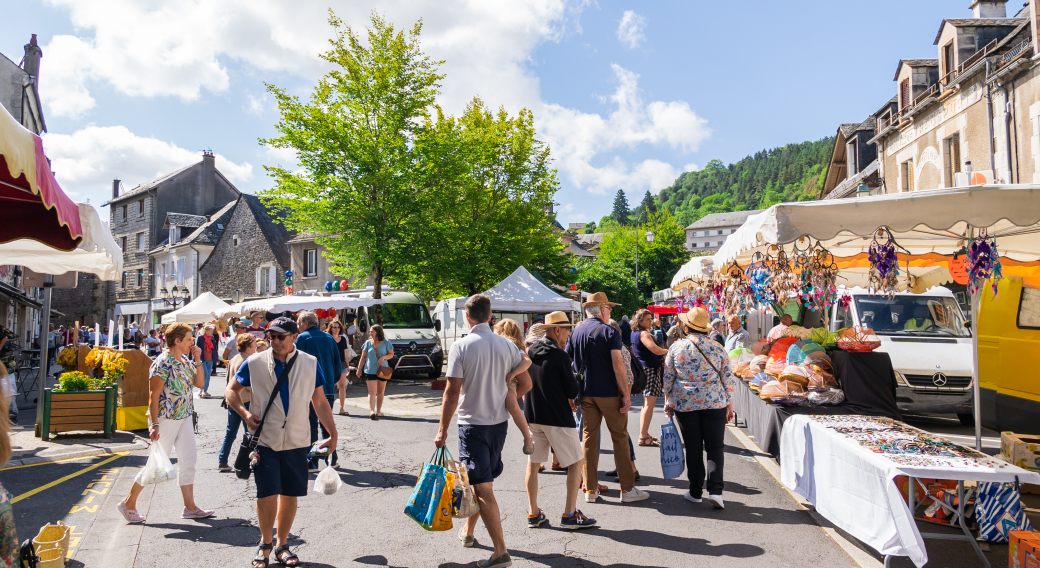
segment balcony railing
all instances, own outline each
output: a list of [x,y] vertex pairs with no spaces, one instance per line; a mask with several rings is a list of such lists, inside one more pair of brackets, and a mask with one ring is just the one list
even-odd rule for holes
[[997,69],[1003,67],[1031,48],[1032,48],[1031,39],[1027,38],[1013,47],[1002,55],[997,63]]
[[939,84],[933,84],[933,85],[917,96],[910,107],[911,108],[915,107],[928,98],[936,95],[939,91]]
[[992,53],[999,41],[995,39],[961,63],[957,70],[962,73],[983,58]]
[[943,88],[947,88],[951,82],[955,80],[959,76],[960,72],[956,69],[949,72],[941,78],[940,77],[939,83]]

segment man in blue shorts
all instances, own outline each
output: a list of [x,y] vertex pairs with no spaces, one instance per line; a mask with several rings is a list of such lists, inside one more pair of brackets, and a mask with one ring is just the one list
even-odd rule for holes
[[[490,299],[484,295],[473,295],[465,304],[465,316],[471,330],[466,337],[454,343],[449,353],[446,375],[448,384],[443,397],[440,424],[434,443],[439,448],[444,446],[450,421],[458,409],[459,461],[466,466],[470,483],[480,506],[480,515],[491,537],[494,549],[490,559],[478,562],[478,568],[504,568],[512,565],[504,540],[499,509],[493,491],[493,480],[503,472],[501,454],[505,440],[509,415],[504,404],[509,393],[508,381],[527,370],[532,361],[508,339],[495,334],[487,323],[491,316]],[[459,535],[464,547],[472,547],[475,542],[473,535],[477,520],[475,515],[468,518]]]
[[[233,380],[229,380],[225,395],[228,405],[242,417],[250,431],[255,432],[269,401],[275,396],[280,399],[271,404],[257,450],[259,461],[253,469],[257,491],[257,510],[261,539],[257,557],[253,561],[254,568],[264,568],[272,553],[272,531],[277,517],[277,548],[273,551],[274,559],[291,568],[300,564],[299,558],[288,548],[287,541],[297,509],[297,499],[307,494],[308,473],[307,460],[310,438],[309,412],[312,404],[319,420],[331,437],[322,447],[336,448],[338,437],[332,413],[323,389],[325,382],[322,369],[316,358],[295,348],[299,328],[291,319],[282,317],[272,321],[266,331],[272,349],[252,355],[241,365]],[[247,411],[239,395],[244,388],[251,388],[251,404]],[[278,393],[273,392],[280,376],[289,364],[288,375]]]

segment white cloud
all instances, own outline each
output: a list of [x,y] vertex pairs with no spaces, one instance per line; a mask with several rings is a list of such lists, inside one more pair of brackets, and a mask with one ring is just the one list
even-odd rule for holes
[[247,102],[243,107],[248,113],[260,116],[263,112],[267,98],[266,95],[258,97],[251,95],[247,95]]
[[644,103],[638,84],[638,75],[614,63],[613,68],[618,85],[615,93],[608,98],[616,107],[606,118],[598,114],[585,113],[555,104],[544,104],[541,115],[536,114],[539,131],[550,145],[560,170],[573,184],[595,194],[606,194],[620,187],[629,190],[657,190],[671,184],[681,171],[669,164],[655,159],[647,159],[640,163],[630,165],[617,155],[606,165],[598,167],[592,164],[602,154],[624,148],[633,149],[642,144],[665,145],[686,152],[695,151],[710,134],[706,120],[700,117],[683,101]]
[[700,170],[700,166],[698,164],[694,163],[688,163],[683,166],[683,171],[685,172],[689,172],[696,171]]
[[622,43],[627,44],[629,48],[634,49],[639,46],[640,43],[646,39],[643,32],[646,22],[646,18],[630,10],[624,12],[616,33],[617,37]]
[[575,207],[573,203],[569,203],[564,205],[560,208],[560,212],[567,213],[574,211]]
[[[137,136],[123,126],[105,127],[89,126],[70,134],[47,134],[44,138],[44,147],[63,189],[77,196],[88,197],[98,205],[111,197],[112,178],[121,179],[124,187],[129,188],[202,160],[201,153],[183,148],[154,138]],[[236,164],[217,153],[216,168],[232,182],[250,181],[253,175],[253,166],[248,163]]]
[[588,216],[584,213],[573,213],[566,216],[567,222],[572,222],[577,223],[586,222]]

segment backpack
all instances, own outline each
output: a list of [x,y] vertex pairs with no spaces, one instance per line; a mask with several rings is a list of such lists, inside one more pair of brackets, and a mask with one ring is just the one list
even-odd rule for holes
[[[641,392],[645,390],[647,382],[647,375],[645,369],[640,361],[633,354],[630,358],[631,364],[631,369],[633,376],[633,383],[631,386],[631,393]],[[630,346],[625,348],[631,352],[632,348]]]

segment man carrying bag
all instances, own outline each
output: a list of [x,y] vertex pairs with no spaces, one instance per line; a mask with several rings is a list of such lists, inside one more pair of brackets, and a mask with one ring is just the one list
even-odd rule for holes
[[[258,525],[261,531],[261,543],[252,564],[254,568],[267,568],[272,548],[271,537],[276,517],[280,519],[277,529],[278,545],[273,556],[286,567],[300,566],[299,559],[286,544],[295,515],[298,497],[306,496],[308,479],[307,456],[310,445],[309,411],[312,404],[322,426],[330,433],[330,438],[321,446],[335,448],[338,441],[332,411],[323,391],[325,380],[322,368],[314,357],[297,350],[294,345],[299,329],[291,319],[282,317],[274,320],[266,330],[272,349],[252,355],[240,367],[233,380],[229,381],[225,394],[229,406],[239,414],[258,439],[252,471],[256,474]],[[251,388],[251,409],[264,409],[263,416],[257,416],[244,407],[240,394],[247,387]],[[268,419],[279,428],[261,428]]]

